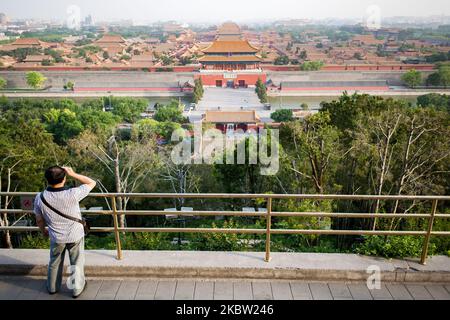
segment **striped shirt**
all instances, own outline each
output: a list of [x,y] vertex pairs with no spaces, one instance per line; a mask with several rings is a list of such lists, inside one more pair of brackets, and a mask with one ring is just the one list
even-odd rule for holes
[[[84,229],[82,224],[78,222],[72,221],[59,215],[42,203],[39,193],[34,202],[34,215],[43,217],[48,227],[50,240],[54,243],[61,244],[74,243],[79,241],[84,235]],[[79,187],[70,189],[68,188],[53,188],[49,187],[43,194],[46,201],[53,207],[66,215],[81,219],[81,215],[79,203],[82,200],[93,190],[87,185],[83,185]]]

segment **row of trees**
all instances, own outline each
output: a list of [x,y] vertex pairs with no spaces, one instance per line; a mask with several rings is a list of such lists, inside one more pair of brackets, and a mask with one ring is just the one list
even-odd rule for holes
[[[309,193],[374,194],[378,195],[449,194],[448,176],[450,171],[450,117],[448,111],[448,97],[434,95],[421,98],[423,105],[412,107],[403,101],[363,95],[343,95],[339,100],[324,104],[320,112],[301,121],[291,119],[280,127],[280,171],[274,176],[260,176],[260,165],[247,162],[239,165],[175,165],[168,156],[173,148],[166,140],[176,128],[189,127],[182,115],[182,108],[177,101],[158,109],[154,119],[142,119],[138,116],[147,106],[146,100],[112,98],[113,113],[103,112],[103,101],[99,99],[78,104],[70,100],[52,101],[21,100],[11,101],[3,98],[0,102],[0,127],[1,191],[40,191],[45,185],[42,173],[44,168],[55,163],[72,165],[79,171],[94,177],[102,191],[129,192],[179,192],[284,193],[288,194]],[[351,202],[333,201],[274,201],[273,211],[389,212],[397,214],[399,218],[374,220],[357,219],[274,218],[274,228],[385,229],[389,230],[424,229],[424,219],[407,220],[402,218],[402,214],[412,212],[428,212],[431,204],[424,202],[355,201]],[[274,247],[278,250],[310,250],[330,252],[356,250],[379,253],[387,248],[381,246],[394,238],[380,239],[347,237],[293,236],[274,237]],[[132,201],[124,197],[118,205],[122,210],[135,209],[159,210],[166,207],[192,206],[199,210],[241,210],[242,206],[265,207],[265,202],[245,200],[216,200],[212,202],[180,199],[151,201]],[[205,249],[242,250],[241,237],[228,235],[220,239],[188,235],[192,249]],[[135,217],[122,215],[120,222],[122,226],[161,226],[161,221],[151,217]],[[158,239],[143,239],[130,235],[134,247],[161,248],[161,240],[170,247],[170,236],[158,235]],[[214,224],[219,227],[261,227],[265,222],[258,219],[230,219]],[[433,239],[434,252],[446,252],[450,247],[447,239]],[[413,254],[409,247],[417,248],[415,238],[405,238],[405,254]],[[449,230],[448,222],[440,220],[436,222],[435,230]],[[104,246],[101,238],[91,236],[90,247]],[[213,226],[209,219],[190,222],[198,226]],[[2,198],[1,208],[14,206],[14,200]],[[439,212],[448,212],[449,208],[441,202]],[[106,217],[100,217],[97,223],[110,223]],[[13,222],[4,216],[2,220],[3,225]],[[123,122],[128,122],[131,129],[124,129]],[[145,241],[158,244],[144,245],[138,241]]]
[[425,84],[428,86],[446,87],[450,86],[450,64],[438,64],[438,68],[437,71],[428,76],[425,82],[421,72],[414,69],[410,70],[401,76],[402,81],[408,86],[412,88],[420,86]]
[[[44,75],[38,72],[28,72],[26,75],[26,79],[27,85],[36,90],[42,88],[42,87],[45,83],[47,79]],[[1,77],[0,78],[0,90],[5,89],[7,86],[7,80]]]

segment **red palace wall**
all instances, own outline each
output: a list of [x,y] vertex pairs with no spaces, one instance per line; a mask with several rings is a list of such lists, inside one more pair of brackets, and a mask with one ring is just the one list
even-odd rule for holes
[[74,90],[76,92],[107,92],[111,91],[116,92],[141,92],[143,91],[148,92],[146,91],[155,92],[189,92],[193,90],[191,89],[173,88],[146,88],[118,87],[113,88],[107,87],[93,87],[79,88],[75,87]]
[[[322,67],[321,71],[402,71],[414,69],[422,71],[432,71],[436,67],[432,64],[406,64],[384,65],[366,65],[362,64],[360,65],[326,65]],[[268,71],[277,71],[281,72],[286,71],[300,71],[300,66],[284,66],[268,65],[264,65],[261,69]]]
[[360,87],[316,87],[294,88],[282,88],[281,92],[282,91],[388,91],[390,87],[386,86],[362,86]]
[[216,74],[200,74],[195,76],[195,78],[201,78],[204,86],[211,86],[215,87],[218,80],[222,81],[222,87],[226,87],[228,81],[233,81],[235,86],[239,86],[239,81],[245,81],[245,84],[249,86],[254,86],[259,78],[265,83],[267,80],[267,76],[265,73],[251,74],[236,74],[236,78],[232,79],[225,78],[223,73],[218,73]]
[[[165,69],[168,72],[195,72],[201,69],[197,66],[185,66],[163,67],[138,68],[136,67],[112,67],[108,68],[97,66],[82,67],[80,66],[47,66],[25,67],[18,67],[20,66],[11,68],[1,67],[0,70],[35,71],[137,71],[160,72]],[[421,71],[433,71],[436,67],[431,64],[420,64],[416,65],[412,64],[398,64],[394,65],[325,65],[320,71],[405,71],[413,69]],[[286,71],[300,71],[300,66],[291,66],[262,65],[261,68],[265,71],[277,71],[281,72]]]

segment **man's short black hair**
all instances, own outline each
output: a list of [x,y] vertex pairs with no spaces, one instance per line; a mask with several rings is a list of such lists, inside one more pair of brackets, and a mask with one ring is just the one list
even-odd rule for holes
[[54,166],[49,168],[45,171],[45,177],[47,180],[49,185],[56,185],[62,183],[66,175],[66,171],[62,168],[58,166]]

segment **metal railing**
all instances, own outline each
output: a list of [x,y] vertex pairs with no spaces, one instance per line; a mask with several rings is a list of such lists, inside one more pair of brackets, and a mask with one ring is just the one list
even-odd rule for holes
[[[122,250],[120,234],[128,232],[135,233],[141,232],[156,233],[211,233],[246,234],[265,234],[266,238],[265,245],[265,261],[269,263],[271,250],[270,241],[271,235],[373,235],[396,236],[423,236],[424,240],[421,258],[421,263],[425,265],[431,236],[450,236],[450,230],[442,231],[433,231],[434,219],[450,219],[450,214],[437,214],[438,201],[450,201],[450,196],[383,196],[361,195],[345,195],[263,194],[179,194],[101,193],[103,194],[93,193],[88,196],[94,198],[102,198],[111,200],[111,209],[97,211],[85,210],[81,213],[88,215],[110,215],[113,219],[113,227],[93,227],[90,231],[100,233],[114,233],[115,237],[117,253],[117,259],[122,260]],[[325,200],[368,201],[424,201],[431,202],[431,212],[427,213],[341,213],[319,212],[272,212],[272,201],[284,199],[305,200],[314,200],[321,201]],[[272,229],[272,217],[308,217],[384,219],[413,219],[422,218],[428,220],[426,230],[418,231],[368,230],[281,229]],[[132,199],[248,199],[252,200],[261,199],[266,201],[267,212],[215,211],[157,211],[117,210],[117,200],[125,198]],[[266,229],[214,228],[139,228],[119,227],[118,217],[122,215],[133,216],[163,216],[167,215],[188,216],[224,216],[247,217],[258,217],[266,219]],[[39,231],[38,227],[27,227],[6,226],[0,227],[0,231],[20,232]],[[30,214],[33,210],[11,209],[0,209],[0,214],[7,215]],[[0,192],[0,197],[19,197],[23,196],[32,197],[37,193],[8,192]]]

